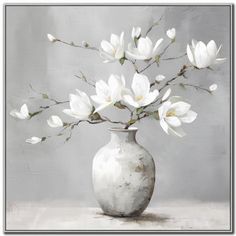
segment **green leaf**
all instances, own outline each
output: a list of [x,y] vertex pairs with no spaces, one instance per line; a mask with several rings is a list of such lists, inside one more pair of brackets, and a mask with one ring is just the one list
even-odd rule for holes
[[134,124],[137,120],[136,119],[132,119],[127,123],[130,125]]
[[29,113],[31,119],[34,115],[35,116],[41,113],[43,110],[41,110],[33,113]]
[[49,98],[47,94],[42,94],[42,98],[44,99],[48,99]]
[[142,107],[138,108],[137,107],[136,112],[137,114],[141,114],[144,110],[144,108]]
[[123,65],[126,59],[125,57],[124,57],[119,60],[119,61],[121,65]]
[[153,119],[159,120],[159,115],[158,111],[154,111],[152,114],[152,116],[155,118]]
[[125,109],[127,107],[120,102],[117,102],[113,105],[116,107],[120,109]]
[[160,55],[156,55],[155,57],[155,61],[158,65],[160,61]]

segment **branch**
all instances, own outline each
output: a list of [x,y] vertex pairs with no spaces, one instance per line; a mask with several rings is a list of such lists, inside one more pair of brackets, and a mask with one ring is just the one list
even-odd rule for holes
[[56,42],[59,42],[66,45],[79,48],[92,50],[96,51],[100,51],[99,50],[98,48],[89,46],[90,45],[86,46],[78,45],[73,42],[69,43],[65,41],[59,39],[58,38]]
[[160,59],[163,60],[173,60],[181,58],[186,56],[187,54],[188,53],[184,53],[184,54],[176,57],[172,57]]
[[202,90],[207,92],[211,94],[213,93],[208,89],[197,85],[184,83],[177,83],[175,84],[171,84],[172,86],[179,85],[183,87],[186,87],[184,86],[189,87],[193,87],[193,88]]
[[164,15],[162,15],[159,19],[159,20],[153,23],[148,29],[145,34],[145,36],[147,36],[155,26],[159,25],[159,24],[162,19]]
[[95,82],[94,81],[90,82],[82,72],[80,70],[81,76],[77,75],[73,75],[76,77],[82,80],[88,84],[89,85],[93,87],[95,87]]

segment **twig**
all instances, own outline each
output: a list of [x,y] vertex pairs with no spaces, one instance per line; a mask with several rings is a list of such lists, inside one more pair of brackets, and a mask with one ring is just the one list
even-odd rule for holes
[[145,34],[146,37],[149,33],[150,33],[153,28],[159,24],[162,19],[164,15],[162,15],[159,19],[159,20],[153,23],[148,29]]
[[69,46],[76,47],[84,49],[94,50],[95,51],[99,51],[99,49],[98,48],[89,46],[85,47],[81,45],[78,45],[73,42],[69,43],[65,41],[58,39],[57,38],[57,42],[59,42]]
[[186,56],[187,54],[188,53],[184,53],[184,54],[176,57],[172,57],[160,59],[163,60],[172,60],[181,58]]

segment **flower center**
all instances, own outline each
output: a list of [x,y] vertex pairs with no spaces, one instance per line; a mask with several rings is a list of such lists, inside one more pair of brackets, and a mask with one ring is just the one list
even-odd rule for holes
[[169,110],[166,114],[166,118],[167,117],[175,116],[176,115],[174,110],[170,111]]
[[135,99],[137,101],[139,101],[143,99],[143,96],[139,95],[141,96],[136,96]]

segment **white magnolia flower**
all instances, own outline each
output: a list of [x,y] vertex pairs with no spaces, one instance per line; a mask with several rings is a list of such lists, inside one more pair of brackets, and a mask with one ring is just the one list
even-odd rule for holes
[[166,77],[165,76],[160,74],[161,75],[157,75],[155,79],[158,83],[159,82],[163,81]]
[[120,36],[120,37],[114,34],[111,34],[110,41],[111,42],[104,40],[101,42],[100,55],[104,60],[104,63],[113,62],[117,60],[119,60],[124,57],[124,32],[122,32]]
[[174,40],[176,36],[176,30],[177,29],[173,28],[171,29],[170,29],[166,31],[166,35],[172,40]]
[[47,120],[48,125],[53,128],[62,127],[63,125],[63,123],[59,116],[53,115]]
[[64,109],[63,112],[68,115],[78,119],[81,120],[86,120],[91,114],[93,110],[93,106],[87,94],[77,89],[76,90],[77,94],[71,94],[69,95],[70,101],[70,109]]
[[155,56],[156,56],[160,49],[160,46],[163,40],[162,38],[157,41],[154,47],[152,41],[147,36],[146,38],[140,37],[137,43],[137,47],[132,43],[128,44],[128,49],[126,52],[127,55],[133,59],[140,60],[147,60],[152,58]]
[[191,64],[200,69],[208,67],[212,65],[221,63],[225,61],[227,59],[225,58],[217,58],[218,55],[221,48],[221,44],[219,48],[218,49],[214,40],[209,41],[207,45],[206,45],[201,41],[192,40],[192,44],[191,47],[188,43],[187,48],[187,52],[188,58],[191,63]]
[[169,88],[165,93],[162,98],[161,100],[163,101],[167,100],[171,93],[171,89]]
[[135,38],[139,38],[141,34],[141,28],[139,27],[133,27],[132,30],[132,37],[133,41]]
[[159,91],[157,90],[150,92],[150,84],[149,80],[147,76],[141,74],[135,73],[133,79],[131,87],[132,87],[133,94],[128,94],[124,95],[124,101],[130,105],[137,108],[148,105],[154,101],[157,97],[159,95]]
[[217,90],[218,87],[217,84],[213,84],[209,86],[209,90],[212,92]]
[[57,41],[59,40],[57,39],[53,36],[54,35],[49,34],[47,34],[48,40],[53,43]]
[[10,112],[10,115],[19,119],[26,119],[30,118],[30,117],[27,105],[25,103],[23,106],[22,104],[20,111],[19,111],[15,109]]
[[27,138],[25,142],[31,144],[36,144],[42,141],[42,139],[38,137],[32,137],[28,139]]
[[160,124],[163,130],[168,134],[172,134],[181,137],[185,136],[185,134],[181,127],[182,123],[189,123],[193,122],[196,118],[197,117],[197,113],[191,110],[190,109],[191,105],[185,102],[181,101],[180,97],[171,97],[168,101],[164,102],[159,108],[158,110],[160,122]]
[[112,105],[121,100],[123,95],[130,92],[125,88],[125,79],[123,75],[119,76],[117,75],[111,74],[108,80],[108,83],[102,80],[96,82],[96,95],[92,95],[90,98],[100,106],[96,108],[95,112],[97,112],[111,105]]

